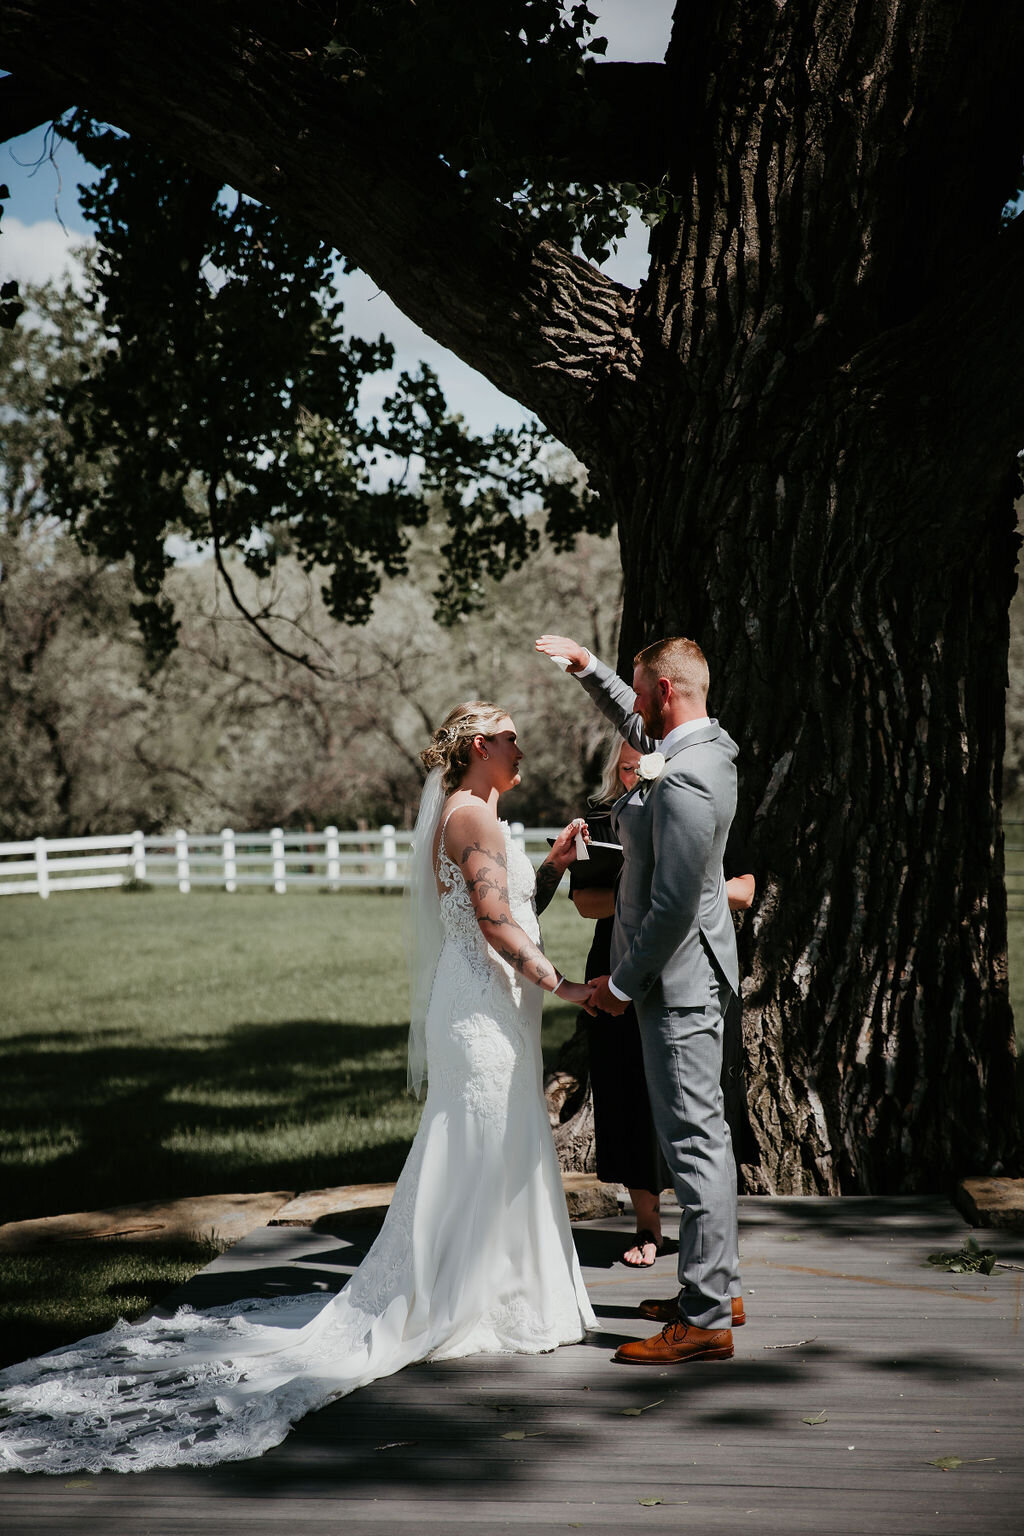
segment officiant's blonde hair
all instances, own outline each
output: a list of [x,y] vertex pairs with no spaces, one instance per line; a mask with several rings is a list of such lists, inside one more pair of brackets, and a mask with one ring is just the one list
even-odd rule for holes
[[667,678],[680,695],[706,701],[709,689],[709,668],[704,654],[696,642],[684,637],[668,637],[645,647],[634,656],[634,666],[643,668],[652,680],[661,677]]
[[433,735],[430,744],[419,756],[427,771],[437,767],[442,769],[442,780],[445,793],[451,793],[457,789],[469,766],[473,738],[479,734],[489,737],[496,734],[501,723],[509,719],[508,710],[484,701],[471,701],[454,707]]

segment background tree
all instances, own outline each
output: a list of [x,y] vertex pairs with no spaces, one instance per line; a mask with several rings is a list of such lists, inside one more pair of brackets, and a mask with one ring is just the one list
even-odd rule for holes
[[[621,580],[615,551],[608,540],[582,535],[573,561],[565,561],[539,529],[543,513],[523,517],[525,535],[539,547],[528,568],[510,574],[499,590],[496,578],[480,574],[477,597],[484,613],[446,626],[434,618],[435,594],[442,580],[445,515],[434,499],[420,505],[424,528],[410,533],[406,577],[383,579],[373,613],[361,628],[340,627],[327,610],[325,573],[283,553],[260,576],[230,551],[221,556],[233,591],[247,611],[263,615],[258,633],[230,600],[212,555],[195,550],[164,574],[165,596],[175,614],[177,646],[155,669],[146,660],[130,560],[105,561],[81,549],[69,533],[47,480],[47,467],[63,453],[68,431],[55,405],[93,364],[100,344],[97,320],[71,286],[26,292],[26,321],[0,341],[0,653],[0,838],[188,828],[196,832],[287,826],[412,824],[421,784],[418,752],[456,697],[496,696],[519,717],[528,758],[524,786],[509,799],[509,814],[542,826],[577,813],[596,779],[604,735],[592,712],[581,708],[567,720],[564,685],[528,642],[553,610],[565,614],[608,655],[617,632]],[[299,631],[318,666],[301,668],[283,654]],[[144,485],[131,501],[141,525],[147,520]]]
[[[583,63],[587,10],[535,0],[352,3],[336,28],[333,7],[225,3],[204,14],[170,3],[154,18],[99,0],[20,0],[6,11],[3,63],[47,104],[80,105],[312,228],[370,274],[414,320],[526,405],[587,467],[591,486],[618,527],[625,586],[620,665],[644,639],[675,631],[698,634],[710,657],[716,711],[745,742],[740,820],[761,880],[761,908],[744,932],[746,1046],[751,1070],[752,1188],[821,1191],[927,1189],[1016,1156],[999,795],[1019,414],[1021,228],[1001,229],[1001,208],[1017,187],[1024,15],[1006,7],[982,23],[966,0],[784,0],[773,6],[726,0],[679,6],[665,63],[634,67]],[[652,268],[636,294],[615,285],[570,248],[574,230],[599,243],[629,182],[652,186]]]

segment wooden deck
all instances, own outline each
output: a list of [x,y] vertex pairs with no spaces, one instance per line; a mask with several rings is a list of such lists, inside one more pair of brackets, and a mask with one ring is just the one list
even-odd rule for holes
[[[1021,1369],[1024,1269],[958,1276],[926,1265],[930,1251],[959,1248],[971,1231],[946,1201],[746,1198],[740,1203],[746,1326],[735,1333],[736,1357],[730,1362],[665,1370],[614,1366],[609,1355],[618,1340],[654,1331],[634,1311],[639,1298],[672,1292],[674,1259],[662,1258],[654,1271],[631,1272],[613,1261],[633,1223],[626,1217],[576,1226],[581,1261],[605,1334],[544,1357],[486,1357],[408,1369],[312,1415],[279,1447],[259,1460],[212,1469],[64,1478],[0,1477],[0,1527],[7,1536],[220,1536],[469,1533],[599,1531],[814,1534],[818,1536],[1019,1535],[1024,1527],[1024,1380]],[[331,1232],[285,1227],[253,1233],[186,1288],[194,1306],[266,1290],[337,1288],[357,1261],[367,1230],[342,1225]],[[1024,1235],[981,1233],[1000,1258],[1024,1266]],[[942,1458],[958,1458],[963,1464],[943,1471]]]

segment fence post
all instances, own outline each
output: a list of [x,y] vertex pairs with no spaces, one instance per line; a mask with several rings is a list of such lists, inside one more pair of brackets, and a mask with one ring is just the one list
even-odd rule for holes
[[389,824],[381,827],[382,849],[382,855],[384,862],[384,881],[394,881],[397,876],[397,847],[395,835],[395,827]]
[[332,825],[325,829],[326,866],[328,887],[331,891],[337,890],[340,874],[340,852],[338,828]]
[[233,829],[222,829],[222,846],[224,887],[227,893],[234,893],[237,889],[237,872],[235,839]]
[[271,847],[273,863],[274,891],[278,894],[285,894],[287,889],[284,850],[284,838],[283,829],[276,827],[271,829]]
[[139,830],[135,830],[132,835],[133,878],[137,881],[146,881],[146,860],[145,839],[144,834]]
[[46,838],[39,837],[34,840],[35,848],[34,853],[38,894],[43,899],[47,899],[50,893],[46,846]]
[[175,843],[177,863],[178,888],[180,893],[189,894],[191,885],[190,876],[188,840],[186,831],[178,828],[175,833]]
[[518,821],[510,824],[510,833],[513,840],[522,851],[526,852],[525,827],[523,823]]

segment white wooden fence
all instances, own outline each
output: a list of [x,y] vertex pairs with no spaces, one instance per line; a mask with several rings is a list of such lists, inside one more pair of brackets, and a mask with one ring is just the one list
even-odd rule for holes
[[[212,886],[234,893],[244,886],[272,887],[279,895],[302,886],[334,890],[347,887],[395,888],[403,885],[412,833],[386,824],[378,830],[343,832],[332,826],[321,832],[287,832],[282,829],[240,833],[227,829],[215,836],[193,836],[182,830],[158,836],[145,836],[138,831],[119,836],[45,839],[0,843],[0,895],[34,894],[46,899],[52,892],[118,887],[134,880],[156,886],[175,886],[185,895],[195,886]],[[512,823],[512,835],[538,865],[548,853],[546,839],[558,829],[527,829],[520,823]]]

